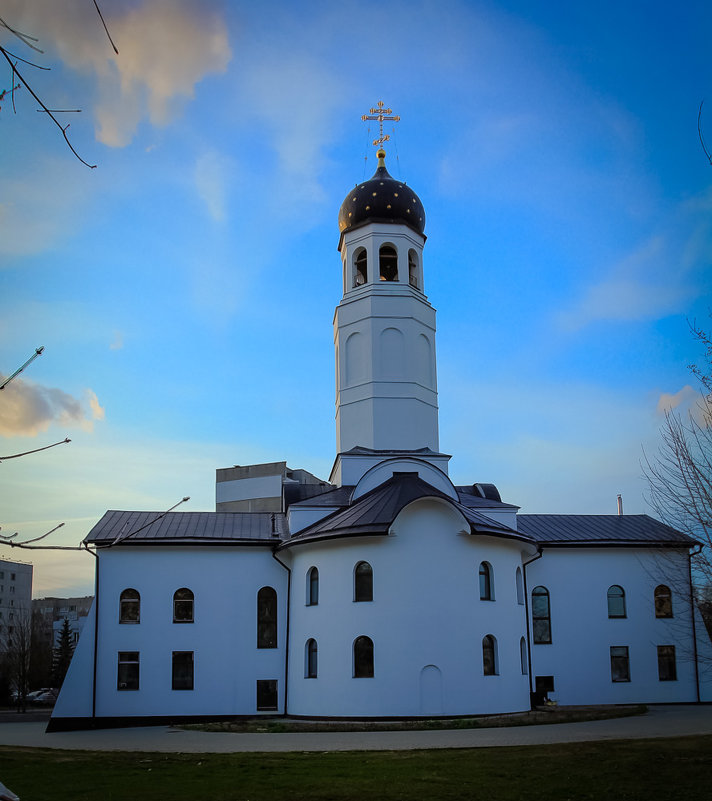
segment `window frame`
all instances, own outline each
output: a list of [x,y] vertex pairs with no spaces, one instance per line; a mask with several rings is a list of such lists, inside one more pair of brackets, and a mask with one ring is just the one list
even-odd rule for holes
[[[135,652],[117,652],[117,691],[138,691],[140,688],[140,652]],[[134,687],[127,685],[136,683]]]
[[611,679],[612,683],[628,683],[631,681],[630,660],[629,646],[610,646],[610,657]]
[[[538,585],[532,589],[531,594],[532,640],[534,644],[552,644],[553,640],[551,621],[551,607],[550,594],[548,588],[543,585]],[[539,604],[535,603],[535,598],[546,598],[546,614],[540,614],[536,608]],[[543,621],[546,621],[546,635],[542,636],[536,629],[541,629],[541,625],[536,626]]]
[[674,645],[657,645],[658,674],[658,681],[677,681],[676,654]]
[[[193,591],[186,587],[181,587],[174,592],[173,597],[173,624],[191,624],[195,622],[195,597]],[[178,598],[178,593],[187,593],[189,596]],[[179,609],[184,609],[184,612],[180,614],[178,612]]]
[[494,601],[494,583],[493,570],[491,564],[487,561],[483,560],[480,564],[478,573],[479,579],[479,596],[481,601]]
[[319,603],[319,572],[317,566],[313,566],[307,571],[306,594],[306,606],[317,606]]
[[672,600],[672,592],[669,586],[661,584],[654,588],[654,610],[656,619],[671,619],[674,617]]
[[[609,587],[607,593],[607,610],[609,619],[623,619],[627,618],[627,608],[625,590],[621,585],[614,584]],[[620,593],[614,592],[619,590]]]
[[[194,651],[181,651],[172,651],[172,660],[171,687],[172,691],[190,691],[194,690],[194,676],[195,668]],[[189,671],[185,669],[183,677],[180,674],[180,667],[184,668],[189,667]],[[185,659],[185,665],[180,664],[182,657],[190,657]]]
[[276,590],[270,586],[264,586],[257,592],[257,649],[274,649],[278,647],[278,598]]
[[[119,603],[119,624],[123,624],[136,625],[140,623],[141,601],[140,593],[133,588],[126,588],[120,592]],[[135,619],[131,619],[132,616],[128,614],[129,605],[136,605],[136,610]],[[129,593],[135,593],[135,598],[131,598],[125,597]]]
[[[353,599],[355,603],[373,602],[373,569],[370,563],[363,559],[355,564],[353,579],[354,595]],[[367,568],[367,570],[359,574],[359,568]]]
[[498,665],[497,644],[496,638],[491,634],[486,634],[482,639],[482,664],[484,676],[495,676],[499,675]]
[[359,635],[353,642],[352,650],[353,658],[353,678],[374,678],[375,672],[374,644],[372,639],[365,635]]
[[318,676],[318,645],[316,639],[310,637],[305,644],[305,670],[304,677],[307,679],[316,679]]

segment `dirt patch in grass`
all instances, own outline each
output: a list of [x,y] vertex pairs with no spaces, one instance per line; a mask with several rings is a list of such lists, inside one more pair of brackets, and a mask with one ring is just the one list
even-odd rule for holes
[[398,731],[491,728],[575,722],[609,719],[643,714],[648,710],[645,705],[612,705],[590,707],[572,706],[564,707],[552,706],[515,714],[458,718],[446,718],[399,720],[395,721],[383,720],[356,721],[352,720],[304,720],[286,717],[272,718],[264,717],[182,725],[178,728],[210,732],[264,733],[371,731]]

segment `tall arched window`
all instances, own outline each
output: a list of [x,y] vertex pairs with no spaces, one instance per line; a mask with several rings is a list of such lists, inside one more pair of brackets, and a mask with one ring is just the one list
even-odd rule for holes
[[524,590],[522,572],[520,567],[517,567],[515,576],[516,590],[517,603],[520,605],[524,605]]
[[672,596],[670,588],[665,585],[658,585],[654,591],[655,618],[673,618],[672,601]]
[[608,618],[626,618],[626,613],[625,592],[621,586],[617,585],[612,585],[607,591]]
[[362,248],[356,252],[354,260],[354,270],[353,287],[357,287],[361,286],[367,282],[367,254],[366,250]]
[[194,623],[194,594],[190,589],[184,588],[180,588],[174,593],[173,600],[173,623]]
[[354,640],[353,647],[353,674],[354,678],[366,678],[374,676],[374,648],[372,640],[366,636],[360,636]]
[[491,565],[485,561],[480,564],[479,571],[480,600],[493,600],[493,573]]
[[535,644],[550,644],[552,640],[550,609],[550,600],[549,593],[546,587],[542,586],[537,586],[532,591],[532,608],[533,640]]
[[354,602],[368,602],[373,600],[373,572],[371,566],[368,562],[362,561],[355,566],[354,573]]
[[277,592],[271,587],[265,586],[258,591],[257,598],[257,648],[277,648]]
[[483,665],[483,671],[484,675],[497,675],[497,655],[496,640],[494,636],[487,634],[482,641]]
[[120,612],[119,623],[126,624],[124,623],[137,624],[140,622],[140,594],[134,588],[127,588],[120,593]]
[[524,637],[520,637],[520,664],[522,676],[528,674],[528,663],[526,642]]
[[317,567],[313,567],[308,571],[307,578],[307,605],[318,605],[319,599],[319,575]]
[[418,288],[418,264],[416,252],[411,248],[408,253],[409,282],[411,286]]
[[315,639],[311,638],[307,640],[305,647],[305,678],[317,678],[317,673],[318,667],[317,663],[318,653],[317,643]]
[[380,280],[393,282],[398,280],[398,261],[396,249],[391,245],[382,245],[379,250],[379,258]]

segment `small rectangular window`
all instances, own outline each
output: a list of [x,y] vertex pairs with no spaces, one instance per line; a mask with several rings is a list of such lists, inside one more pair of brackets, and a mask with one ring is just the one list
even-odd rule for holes
[[535,676],[535,689],[537,693],[546,693],[555,691],[554,680],[554,676]]
[[118,659],[117,684],[117,690],[139,690],[139,652],[118,652]]
[[13,580],[13,582],[16,578],[16,574],[14,572],[12,573],[11,574],[11,580]]
[[612,682],[630,682],[629,651],[627,646],[610,646],[611,678]]
[[194,652],[190,651],[174,651],[172,654],[172,690],[194,690]]
[[257,680],[256,685],[256,707],[258,711],[265,710],[278,710],[277,680]]
[[658,667],[659,681],[673,681],[677,680],[676,671],[676,667],[675,646],[669,645],[657,646]]

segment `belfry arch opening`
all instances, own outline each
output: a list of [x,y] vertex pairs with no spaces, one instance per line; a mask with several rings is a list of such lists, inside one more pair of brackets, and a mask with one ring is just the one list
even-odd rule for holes
[[364,248],[360,248],[354,255],[353,284],[354,288],[364,285],[368,281],[367,268],[367,252]]
[[420,288],[418,278],[418,260],[416,252],[414,249],[410,249],[408,253],[408,260],[409,282],[410,286],[418,289]]
[[385,244],[380,247],[379,252],[379,261],[380,281],[386,281],[393,282],[398,280],[398,255],[394,246]]

